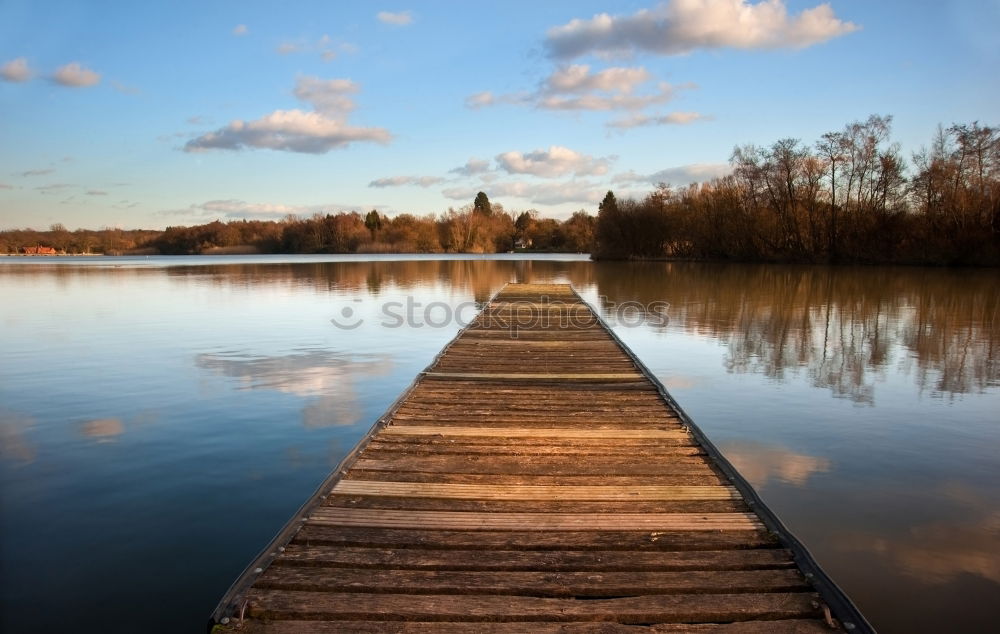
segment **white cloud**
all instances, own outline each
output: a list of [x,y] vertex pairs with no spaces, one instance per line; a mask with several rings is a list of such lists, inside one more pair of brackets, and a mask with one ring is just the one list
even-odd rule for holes
[[217,199],[191,205],[183,209],[163,210],[156,213],[165,216],[219,217],[229,219],[255,218],[264,219],[280,219],[290,214],[300,216],[310,216],[316,213],[333,213],[375,208],[381,210],[378,205],[348,205],[336,203],[307,205],[295,205],[275,203],[253,203],[238,199]]
[[253,121],[235,120],[225,127],[205,134],[188,142],[185,146],[186,152],[213,149],[240,150],[250,148],[259,148],[317,154],[325,153],[333,149],[344,147],[352,143],[365,141],[388,143],[392,137],[386,129],[373,127],[353,127],[340,120],[330,118],[318,112],[310,112],[295,109],[291,110],[277,110]]
[[346,122],[347,116],[355,107],[354,101],[348,95],[358,92],[359,86],[349,79],[333,79],[327,80],[306,76],[298,78],[294,92],[295,96],[313,106],[313,111],[293,110],[276,110],[258,119],[250,121],[236,120],[224,127],[191,140],[185,146],[185,151],[198,151],[210,149],[239,150],[249,148],[257,148],[319,154],[357,142],[369,142],[388,143],[393,137],[387,129],[375,127],[353,127]]
[[589,94],[572,96],[554,95],[545,96],[539,99],[535,105],[539,108],[553,110],[576,110],[599,111],[626,110],[639,110],[653,105],[665,103],[673,100],[676,96],[678,88],[661,81],[656,92],[644,95],[622,94],[605,95],[601,94]]
[[403,26],[411,24],[413,20],[412,12],[408,11],[395,12],[383,11],[379,11],[376,16],[380,22],[396,26]]
[[104,196],[108,195],[108,192],[100,190],[88,190],[84,193],[89,196]]
[[43,168],[41,169],[31,169],[20,173],[20,175],[24,177],[46,175],[54,172],[55,170],[52,168]]
[[670,125],[685,125],[699,121],[709,120],[712,117],[695,112],[673,112],[663,115],[648,115],[636,113],[629,116],[611,121],[606,124],[607,127],[622,130],[636,127]]
[[77,62],[71,62],[57,69],[52,76],[52,80],[61,85],[71,87],[84,87],[96,85],[100,82],[101,76],[100,74],[83,66]]
[[674,100],[679,90],[696,88],[691,83],[676,86],[660,81],[641,93],[637,91],[653,80],[652,76],[644,67],[613,67],[594,72],[586,65],[572,65],[555,69],[533,93],[516,93],[496,95],[488,90],[466,97],[466,106],[475,109],[499,104],[532,105],[537,108],[549,110],[586,111],[637,110]]
[[276,52],[281,55],[286,55],[298,52],[303,48],[298,44],[290,42],[283,42],[276,47]]
[[284,217],[285,215],[299,213],[309,210],[309,207],[267,203],[249,203],[242,200],[232,199],[212,200],[196,205],[192,205],[192,209],[199,209],[207,212],[220,213],[228,217],[260,216],[271,217]]
[[591,74],[589,65],[573,65],[556,69],[544,82],[544,91],[551,93],[586,93],[598,91],[607,92],[631,93],[637,86],[651,79],[651,74],[643,67],[613,67]]
[[499,167],[510,174],[528,174],[548,178],[560,177],[571,173],[577,176],[598,175],[606,174],[614,157],[595,158],[561,146],[552,146],[547,150],[537,150],[524,154],[515,150],[497,155],[496,160]]
[[232,33],[237,36],[241,36],[248,35],[249,31],[248,27],[244,24],[240,24],[233,28]]
[[700,49],[734,48],[749,49],[804,48],[858,30],[860,26],[838,19],[829,4],[824,3],[790,16],[783,0],[765,0],[755,3],[745,0],[670,0],[652,9],[643,9],[631,15],[612,16],[606,13],[599,14],[588,20],[576,19],[548,30],[545,44],[551,57],[567,59],[592,53],[602,55],[627,55],[639,51],[665,55],[681,55]]
[[618,183],[646,183],[654,185],[661,183],[666,183],[673,186],[681,186],[699,182],[706,182],[730,174],[732,170],[731,165],[724,163],[705,163],[701,164],[691,164],[664,169],[650,174],[640,174],[634,171],[630,171],[616,174],[613,180]]
[[355,94],[360,91],[360,86],[354,81],[347,79],[330,79],[326,80],[309,76],[302,76],[297,79],[293,93],[298,99],[311,105],[316,111],[328,116],[344,116],[355,108],[354,100],[347,95]]
[[519,181],[495,182],[486,187],[481,185],[464,187],[447,188],[441,192],[445,197],[455,200],[470,200],[480,191],[485,191],[493,199],[508,197],[523,199],[539,205],[555,205],[567,203],[585,203],[598,204],[607,191],[607,187],[587,181],[572,180],[563,182],[526,183]]
[[483,159],[477,159],[473,157],[468,160],[465,165],[451,169],[448,173],[453,173],[462,176],[471,176],[488,172],[490,168],[490,161]]
[[34,74],[25,57],[18,57],[4,64],[0,69],[0,77],[9,82],[22,82],[30,80]]
[[404,186],[417,186],[425,188],[443,182],[444,178],[429,176],[395,176],[391,177],[380,178],[372,181],[368,184],[369,187],[380,188]]

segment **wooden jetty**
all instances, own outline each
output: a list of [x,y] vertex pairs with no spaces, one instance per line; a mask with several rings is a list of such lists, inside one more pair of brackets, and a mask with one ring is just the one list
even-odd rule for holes
[[568,285],[508,284],[416,380],[235,583],[210,618],[213,630],[286,634],[341,632],[654,632],[795,633],[873,630],[863,617],[654,378]]

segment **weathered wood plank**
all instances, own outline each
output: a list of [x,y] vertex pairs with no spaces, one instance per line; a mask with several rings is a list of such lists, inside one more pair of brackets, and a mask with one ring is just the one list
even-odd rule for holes
[[453,511],[499,513],[640,513],[710,513],[747,512],[748,506],[740,500],[632,500],[628,501],[544,500],[527,501],[519,500],[489,500],[404,497],[353,496],[336,494],[328,496],[322,505],[330,507],[433,511]]
[[822,610],[790,554],[752,512],[658,391],[569,285],[516,284],[500,291],[419,379],[407,397],[299,523],[286,544],[245,594],[248,618],[237,631],[289,634],[340,632],[602,632],[718,632],[722,634],[814,634],[823,630]]
[[378,437],[395,435],[440,436],[487,436],[509,438],[594,438],[598,439],[619,438],[646,439],[690,439],[690,433],[683,431],[648,429],[614,429],[604,430],[561,428],[530,428],[448,427],[427,425],[423,426],[404,426],[390,425],[379,432]]
[[340,634],[347,631],[356,634],[635,634],[671,632],[696,632],[710,634],[830,634],[830,628],[819,619],[811,620],[790,619],[782,621],[746,621],[734,623],[655,623],[647,625],[628,625],[621,623],[547,623],[538,622],[504,623],[486,623],[374,621],[288,621],[248,622],[239,632],[250,634]]
[[554,373],[496,373],[470,372],[466,373],[454,372],[439,372],[435,371],[426,373],[428,377],[442,380],[446,379],[465,380],[498,380],[521,381],[584,381],[607,382],[617,381],[628,382],[640,382],[644,379],[638,372],[606,373],[566,373],[562,374]]
[[613,454],[634,452],[641,456],[644,451],[652,455],[674,451],[689,451],[699,455],[705,450],[691,438],[665,439],[650,440],[646,439],[612,439],[574,438],[568,439],[524,438],[508,440],[486,437],[464,436],[450,436],[446,437],[417,435],[381,435],[369,444],[372,449],[426,450],[431,451],[452,448],[457,451],[488,452],[494,448],[498,454],[520,451],[541,453],[604,453]]
[[415,594],[486,595],[566,597],[604,597],[641,595],[765,592],[789,592],[804,591],[807,587],[800,573],[795,569],[662,572],[643,571],[611,572],[588,571],[584,572],[464,571],[392,570],[279,566],[272,566],[257,580],[256,588],[318,592],[357,592]]
[[715,532],[701,531],[550,531],[491,531],[433,530],[330,526],[307,522],[293,539],[293,543],[336,546],[379,547],[400,549],[417,548],[445,550],[474,549],[491,552],[497,550],[549,551],[573,551],[583,549],[606,551],[711,551],[723,549],[770,549],[779,546],[778,538],[764,530]]
[[313,512],[308,521],[317,524],[344,526],[365,526],[383,528],[402,528],[458,530],[568,531],[637,530],[659,531],[678,530],[682,531],[701,530],[761,530],[763,525],[753,513],[728,513],[694,514],[690,513],[660,514],[523,513],[495,513],[428,511],[407,511],[319,507]]
[[546,621],[552,622],[607,621],[626,623],[701,622],[727,622],[751,620],[818,617],[820,613],[811,593],[766,593],[639,596],[609,599],[580,600],[530,597],[374,594],[356,593],[323,593],[296,591],[254,589],[249,594],[248,611],[251,617],[267,619],[359,619],[377,621],[416,620],[487,622]]
[[512,455],[523,456],[577,456],[592,455],[615,456],[621,459],[668,459],[675,456],[701,456],[706,454],[703,449],[694,445],[658,447],[620,447],[607,445],[594,447],[551,446],[523,446],[508,444],[497,446],[471,445],[450,443],[436,445],[390,442],[380,440],[371,442],[366,449],[366,456],[381,459],[388,459],[405,453],[446,455],[463,454],[508,456]]
[[614,485],[631,486],[658,485],[681,486],[699,486],[729,483],[717,473],[692,474],[644,475],[572,475],[498,474],[427,472],[415,471],[366,471],[354,468],[343,474],[343,479],[470,484],[492,483],[503,485],[546,485],[561,486]]
[[695,474],[711,474],[714,470],[702,456],[677,457],[669,461],[628,462],[605,456],[591,456],[586,461],[566,456],[549,456],[543,461],[530,461],[518,457],[502,456],[451,456],[431,455],[423,456],[407,455],[387,460],[360,458],[353,464],[352,469],[389,472],[402,471],[432,473],[507,474],[542,475],[638,475],[649,476]]
[[409,569],[418,570],[568,571],[683,571],[706,570],[750,570],[788,568],[794,567],[790,551],[782,549],[652,552],[644,551],[541,551],[493,550],[483,557],[483,550],[437,550],[413,548],[396,549],[317,546],[305,546],[293,544],[288,546],[278,564],[328,567]]
[[340,634],[347,631],[356,634],[634,634],[675,632],[717,634],[828,634],[832,631],[820,620],[805,620],[794,619],[777,621],[752,621],[729,623],[691,624],[673,624],[661,623],[645,625],[633,625],[605,622],[592,623],[574,622],[563,623],[539,622],[512,622],[496,623],[474,622],[391,622],[356,621],[285,621],[249,622],[239,631],[248,634]]
[[732,487],[712,486],[643,486],[621,487],[597,486],[510,486],[419,483],[352,480],[342,480],[332,489],[335,494],[401,497],[418,497],[493,500],[551,500],[555,499],[572,500],[612,501],[655,500],[723,500],[740,499],[739,493]]

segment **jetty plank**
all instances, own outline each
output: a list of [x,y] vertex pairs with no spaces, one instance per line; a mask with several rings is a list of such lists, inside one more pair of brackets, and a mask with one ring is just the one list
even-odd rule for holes
[[670,398],[567,284],[510,284],[504,287],[426,370],[229,591],[212,617],[217,630],[275,634],[342,632],[688,632],[810,634],[829,630],[827,605],[798,551],[770,528],[754,494],[675,406]]

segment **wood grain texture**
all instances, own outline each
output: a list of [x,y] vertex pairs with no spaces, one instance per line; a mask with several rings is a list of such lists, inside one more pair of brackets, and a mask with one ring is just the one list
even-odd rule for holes
[[719,486],[642,486],[620,487],[594,486],[520,486],[419,483],[376,481],[343,480],[332,489],[333,493],[345,495],[365,495],[374,496],[447,498],[493,500],[529,500],[533,501],[562,500],[624,501],[652,500],[721,500],[740,499],[739,495],[734,488]]
[[522,427],[518,428],[464,427],[459,426],[449,427],[427,425],[401,426],[392,425],[384,429],[376,438],[395,435],[468,436],[490,436],[504,438],[593,438],[602,440],[616,438],[660,439],[685,439],[691,437],[687,432],[657,429],[621,429],[599,430],[585,428],[536,428]]
[[429,529],[466,530],[525,530],[548,531],[637,530],[656,531],[679,530],[759,530],[764,527],[753,513],[711,513],[705,514],[683,513],[602,514],[592,513],[495,513],[428,511],[403,511],[375,509],[334,508],[320,507],[309,518],[309,522],[326,525]]
[[245,607],[245,621],[232,620],[222,631],[281,634],[323,634],[332,632],[553,633],[716,632],[720,634],[815,634],[825,630],[822,607],[789,552],[751,510],[658,391],[569,285],[510,284],[498,293],[419,378],[409,392],[303,516],[291,536],[250,579],[231,615]]

